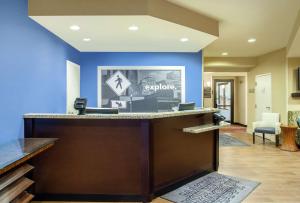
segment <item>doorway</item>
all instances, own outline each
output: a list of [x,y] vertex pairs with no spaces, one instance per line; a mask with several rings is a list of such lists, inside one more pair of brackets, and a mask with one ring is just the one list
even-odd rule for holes
[[71,114],[76,114],[77,112],[78,111],[74,109],[74,103],[75,99],[80,97],[80,67],[79,65],[69,61],[67,61],[67,68],[66,72],[67,74],[66,82],[67,80],[66,89],[67,87],[66,92],[67,93],[66,98],[67,107],[66,108],[66,113]]
[[271,73],[267,73],[269,74],[258,75],[256,76],[255,81],[255,105],[256,121],[260,121],[262,118],[262,113],[265,113],[272,112],[272,89],[271,85],[272,81]]
[[220,110],[220,114],[222,115],[226,118],[225,121],[227,122],[234,123],[234,80],[232,79],[215,79],[214,82],[214,107],[219,109]]

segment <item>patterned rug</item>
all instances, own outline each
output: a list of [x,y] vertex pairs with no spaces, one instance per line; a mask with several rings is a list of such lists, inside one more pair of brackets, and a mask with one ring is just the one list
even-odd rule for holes
[[177,203],[239,203],[247,197],[260,183],[253,181],[248,180],[224,175],[214,172],[209,174],[187,184],[161,197],[165,199]]
[[219,145],[220,147],[229,146],[250,146],[250,145],[236,138],[223,133],[221,134],[219,134]]

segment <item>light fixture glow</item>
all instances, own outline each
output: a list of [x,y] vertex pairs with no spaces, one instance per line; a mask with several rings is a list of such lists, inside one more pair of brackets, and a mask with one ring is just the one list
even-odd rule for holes
[[92,40],[89,38],[84,38],[83,41],[88,42]]
[[248,38],[248,43],[252,43],[256,42],[256,38],[250,38],[249,40]]
[[128,27],[128,30],[132,31],[136,31],[139,30],[139,27],[135,25],[132,25]]
[[185,42],[189,41],[189,39],[185,37],[180,39],[181,42]]
[[228,52],[224,52],[220,55],[225,56],[229,55],[228,54]]
[[77,25],[74,25],[70,26],[70,29],[74,31],[76,31],[80,30],[80,27]]

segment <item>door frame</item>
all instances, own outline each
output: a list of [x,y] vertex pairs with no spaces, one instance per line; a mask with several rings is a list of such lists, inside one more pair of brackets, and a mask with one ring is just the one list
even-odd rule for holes
[[78,80],[74,81],[73,82],[77,84],[79,88],[79,95],[75,96],[78,97],[80,97],[81,92],[80,85],[81,72],[80,65],[68,60],[66,60],[66,113],[77,113],[77,109],[76,111],[73,107],[73,104],[75,100],[73,101],[71,100],[70,102],[70,91],[74,89],[70,84],[71,83],[70,79],[74,79],[73,76],[74,76],[73,73],[77,71],[79,72],[79,76]]
[[214,87],[213,91],[214,97],[214,108],[217,108],[216,97],[216,83],[219,82],[230,82],[231,84],[231,105],[230,103],[231,107],[231,118],[230,123],[234,123],[234,106],[235,108],[234,103],[234,79],[213,79]]
[[270,104],[270,108],[271,112],[273,112],[272,97],[272,73],[265,73],[263,74],[255,75],[255,96],[254,94],[255,102],[255,120],[257,120],[257,97],[256,93],[257,93],[256,89],[257,85],[257,78],[263,76],[270,76],[271,81],[270,86],[271,91],[270,92],[271,100]]

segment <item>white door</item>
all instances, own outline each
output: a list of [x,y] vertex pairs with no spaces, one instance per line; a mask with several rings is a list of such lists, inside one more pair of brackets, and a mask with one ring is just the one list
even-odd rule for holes
[[77,112],[74,108],[74,102],[76,98],[80,97],[80,66],[76,64],[69,61],[67,61],[67,103],[67,108],[66,112],[69,114],[76,114]]
[[271,90],[272,86],[271,87],[272,81],[271,74],[266,74],[262,75],[257,75],[256,78],[255,98],[256,104],[256,121],[260,121],[262,118],[262,113],[267,112],[272,112],[272,94],[271,96],[272,88]]

